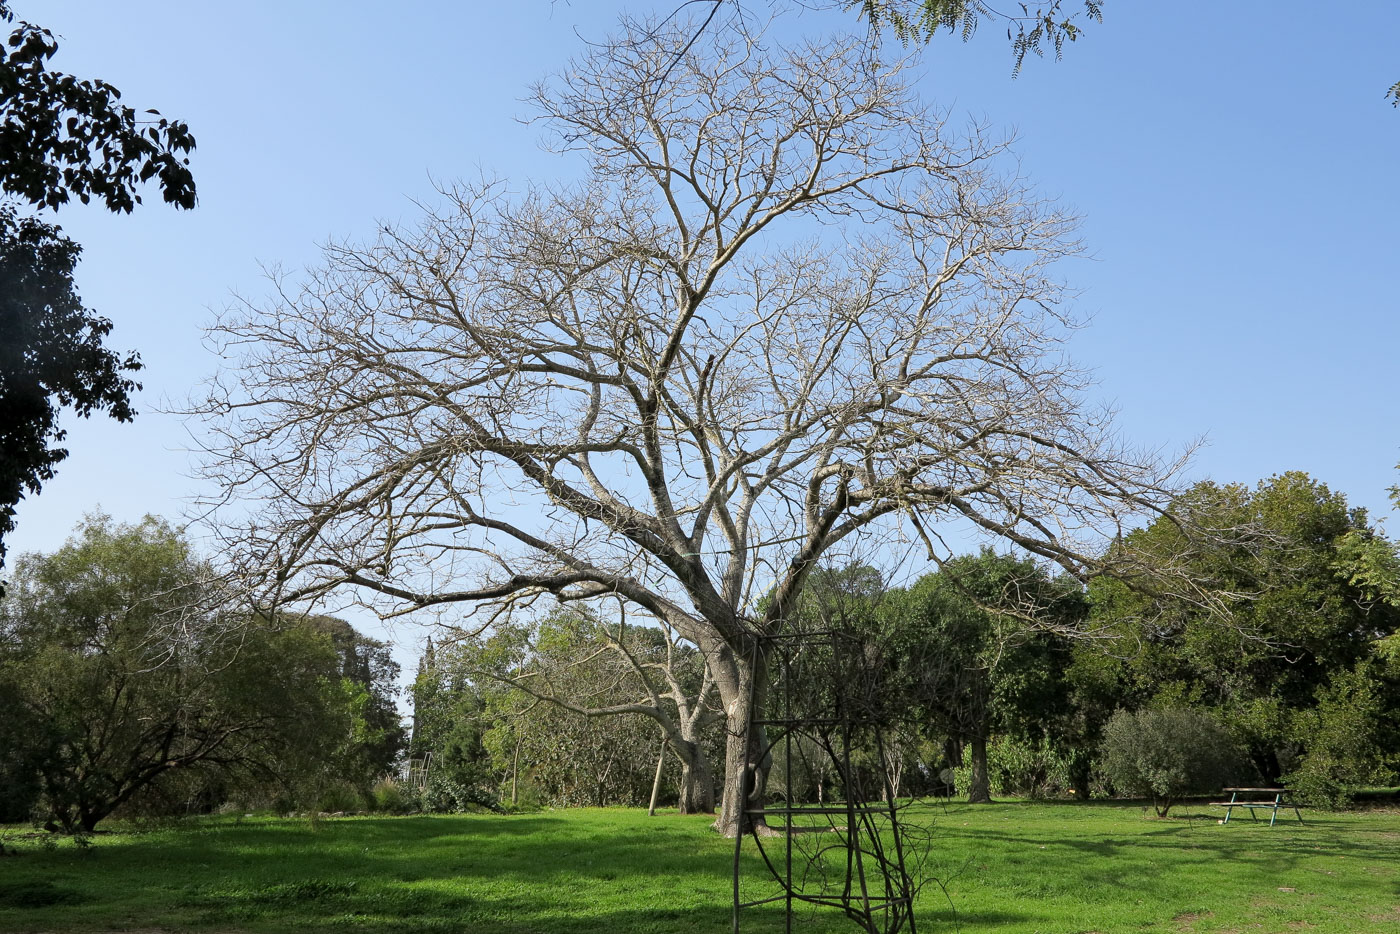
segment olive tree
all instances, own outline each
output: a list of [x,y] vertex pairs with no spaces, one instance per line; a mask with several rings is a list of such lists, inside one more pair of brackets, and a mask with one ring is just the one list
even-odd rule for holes
[[1173,805],[1187,795],[1213,792],[1228,784],[1240,771],[1240,755],[1228,732],[1205,712],[1188,709],[1146,709],[1134,712],[1119,710],[1105,725],[1101,754],[1103,772],[1119,790],[1150,797],[1157,817],[1165,817]]
[[1002,142],[975,125],[960,132],[910,93],[904,62],[885,62],[858,38],[782,48],[733,24],[703,31],[625,22],[615,38],[596,45],[534,90],[531,99],[554,147],[577,157],[583,176],[573,183],[473,182],[450,186],[417,228],[388,227],[372,244],[330,246],[323,264],[297,279],[279,278],[271,299],[233,307],[213,328],[221,353],[234,361],[195,408],[209,415],[207,469],[230,502],[227,551],[274,601],[315,601],[339,589],[388,615],[424,610],[483,615],[451,622],[481,626],[527,603],[619,600],[667,624],[705,657],[727,718],[721,831],[735,833],[759,804],[739,800],[746,769],[758,794],[768,765],[763,732],[744,729],[768,695],[763,639],[782,630],[813,568],[843,542],[909,540],[936,551],[943,522],[959,522],[1082,575],[1101,569],[1103,534],[1169,500],[1172,466],[1118,444],[1108,414],[1084,403],[1085,378],[1061,353],[1071,321],[1054,263],[1079,251],[1072,219],[1019,178]]

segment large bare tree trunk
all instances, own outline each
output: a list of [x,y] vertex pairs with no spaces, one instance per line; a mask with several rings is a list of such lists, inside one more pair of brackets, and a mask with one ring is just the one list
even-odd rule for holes
[[750,728],[749,719],[762,719],[768,692],[768,676],[766,664],[760,661],[755,671],[748,658],[736,658],[733,653],[726,653],[717,661],[729,670],[716,677],[726,714],[726,754],[721,813],[714,827],[729,838],[749,831],[751,825],[764,825],[763,815],[754,811],[761,809],[771,762],[765,731],[760,725]]

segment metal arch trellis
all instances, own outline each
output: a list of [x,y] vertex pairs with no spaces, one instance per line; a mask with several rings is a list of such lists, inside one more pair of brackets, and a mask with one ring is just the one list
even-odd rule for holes
[[[750,664],[770,664],[776,689],[767,715],[756,719],[751,695],[745,741],[754,729],[765,731],[765,756],[784,762],[783,788],[754,794],[755,763],[744,769],[741,787],[745,831],[735,835],[732,931],[738,934],[747,910],[782,902],[786,931],[791,932],[797,912],[836,908],[868,934],[917,934],[913,908],[926,847],[911,854],[909,828],[901,824],[895,790],[887,768],[886,732],[891,722],[879,689],[883,671],[869,644],[847,631],[827,630],[755,637]],[[793,790],[793,764],[813,756],[826,756],[841,790],[840,800],[799,801]],[[745,842],[750,842],[763,868],[745,879]],[[782,819],[781,828],[766,823],[772,818]]]

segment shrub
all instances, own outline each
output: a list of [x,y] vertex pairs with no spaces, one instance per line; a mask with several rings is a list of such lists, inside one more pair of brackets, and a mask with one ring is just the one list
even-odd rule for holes
[[1043,736],[1035,740],[1005,736],[993,737],[988,746],[988,766],[991,779],[1002,794],[1039,798],[1070,786],[1069,760]]
[[1310,805],[1341,808],[1349,805],[1356,788],[1369,784],[1386,784],[1394,779],[1395,771],[1383,751],[1386,745],[1382,738],[1386,720],[1385,698],[1378,688],[1379,679],[1366,662],[1353,670],[1335,675],[1329,684],[1319,689],[1315,708],[1296,712],[1293,719],[1293,732],[1304,744],[1305,752],[1283,778],[1296,800]]
[[339,813],[358,811],[365,805],[364,798],[359,789],[349,782],[337,781],[324,786],[317,798],[317,809],[322,812]]
[[1228,733],[1213,719],[1200,711],[1177,709],[1167,710],[1118,711],[1106,724],[1102,746],[1102,768],[1108,780],[1120,790],[1151,798],[1157,815],[1164,818],[1172,805],[1186,795],[1212,792],[1230,783],[1239,770],[1240,755]]
[[383,778],[371,788],[370,797],[373,811],[395,814],[409,813],[416,804],[416,796],[408,794],[406,787],[392,778]]
[[[987,751],[989,778],[998,794],[1038,798],[1070,786],[1070,758],[1051,744],[1046,736],[1035,740],[1005,736],[995,736],[989,741]],[[970,791],[972,766],[969,758],[963,764],[952,769],[954,792],[958,797],[967,797]]]
[[423,811],[433,813],[459,813],[477,811],[484,809],[499,812],[504,809],[495,795],[476,785],[459,782],[449,775],[439,772],[430,774],[421,793],[421,807]]

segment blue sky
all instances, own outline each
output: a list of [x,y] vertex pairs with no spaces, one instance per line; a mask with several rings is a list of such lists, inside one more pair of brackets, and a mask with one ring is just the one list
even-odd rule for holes
[[[1388,0],[1326,8],[1299,2],[1178,3],[1107,0],[1103,25],[1091,25],[1060,61],[1031,59],[1014,81],[1004,30],[991,24],[968,45],[941,35],[924,56],[919,88],[926,100],[1016,133],[1023,171],[1084,217],[1082,235],[1092,256],[1063,268],[1092,323],[1070,345],[1074,357],[1097,372],[1100,394],[1120,406],[1122,434],[1137,443],[1170,451],[1205,436],[1191,476],[1249,483],[1285,470],[1303,469],[1381,517],[1400,453],[1395,363],[1400,340],[1396,222],[1400,206],[1400,114],[1383,97],[1400,75],[1400,3]],[[116,217],[75,205],[56,219],[85,249],[77,280],[85,302],[116,322],[110,346],[139,349],[147,366],[135,425],[68,419],[72,455],[41,496],[22,503],[11,552],[52,549],[97,504],[122,521],[150,512],[178,516],[193,488],[182,421],[155,411],[166,398],[178,404],[219,362],[201,344],[202,329],[233,294],[262,295],[264,264],[295,270],[315,259],[326,240],[369,238],[379,220],[413,220],[436,179],[485,173],[546,180],[569,168],[538,145],[539,129],[520,122],[524,89],[609,28],[618,10],[670,9],[663,4],[533,0],[484,4],[302,0],[217,5],[159,0],[14,0],[15,12],[61,35],[57,68],[114,82],[130,104],[188,121],[199,142],[193,161],[201,204],[189,213],[166,208],[155,190],[133,216]],[[847,15],[784,17],[783,30],[814,33],[858,25]]]

